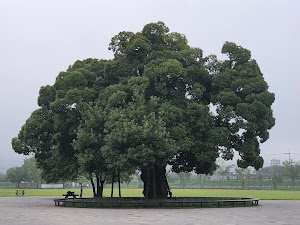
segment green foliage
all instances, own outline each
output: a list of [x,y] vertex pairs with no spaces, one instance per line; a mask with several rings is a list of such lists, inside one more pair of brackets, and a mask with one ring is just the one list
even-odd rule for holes
[[246,180],[249,178],[250,174],[250,169],[248,168],[236,168],[236,171],[235,169],[237,176],[238,174],[238,177],[241,182],[241,188],[244,189],[246,185]]
[[300,164],[299,162],[295,163],[291,163],[291,162],[286,161],[282,163],[284,164],[283,165],[286,171],[285,171],[287,176],[292,180],[293,185],[295,184],[295,180],[299,179],[300,177]]
[[272,170],[271,172],[271,176],[272,184],[275,190],[276,188],[277,190],[277,186],[281,183],[283,182],[283,174],[279,174],[281,173],[274,171],[276,170]]
[[26,181],[28,182],[32,182],[37,183],[41,182],[41,170],[37,168],[36,158],[32,157],[31,158],[25,159],[23,165],[22,164],[22,168],[26,173],[27,174],[26,177],[27,177]]
[[6,176],[9,181],[16,184],[16,187],[20,187],[19,186],[21,182],[21,181],[25,181],[26,177],[26,174],[24,170],[20,167],[12,167],[14,168],[9,168],[7,171]]
[[[163,168],[169,162],[175,172],[187,172],[194,171],[199,174],[210,174],[217,168],[215,161],[221,155],[225,159],[232,159],[234,150],[240,154],[239,166],[245,168],[252,166],[258,169],[264,164],[260,154],[259,144],[269,139],[269,131],[275,124],[271,107],[274,100],[274,94],[268,92],[268,87],[255,60],[251,59],[251,52],[231,42],[225,42],[221,52],[228,55],[229,60],[219,61],[216,56],[203,57],[202,49],[190,47],[185,36],[175,32],[171,33],[163,22],[146,24],[141,32],[121,32],[112,38],[109,47],[115,55],[113,60],[88,59],[76,62],[66,71],[60,72],[52,86],[48,85],[41,88],[38,100],[39,107],[28,119],[17,137],[13,139],[12,144],[15,151],[21,154],[34,153],[39,166],[43,171],[43,177],[48,181],[55,181],[63,179],[73,179],[81,175],[91,178],[96,176],[98,182],[111,176],[113,170],[121,170],[121,175],[125,180],[138,169],[150,172],[154,167]],[[212,112],[211,108],[216,108],[216,113]],[[160,179],[165,179],[160,174]]]
[[217,175],[221,176],[222,180],[224,177],[228,177],[231,173],[231,169],[235,166],[233,164],[227,165],[226,165],[224,161],[220,160],[217,160],[217,164],[218,166],[215,172]]
[[[259,142],[263,143],[269,138],[269,134],[268,130],[274,126],[275,120],[272,115],[271,105],[274,101],[274,94],[268,92],[268,85],[264,80],[256,61],[251,59],[251,52],[233,43],[226,42],[222,49],[222,53],[226,53],[230,59],[219,64],[219,73],[215,73],[212,85],[213,89],[212,94],[212,103],[216,106],[218,115],[216,116],[217,122],[231,131],[230,139],[231,147],[238,151],[241,158],[238,162],[239,166],[245,168],[252,166],[257,169],[261,168],[263,164],[263,159],[259,155],[260,151],[259,146]],[[229,158],[225,150],[224,158]],[[229,147],[224,146],[226,150]]]
[[6,174],[5,174],[1,172],[0,173],[0,182],[5,182],[6,180]]
[[29,182],[33,183],[34,187],[37,186],[38,183],[41,182],[41,171],[37,168],[36,161],[33,157],[31,158],[25,159],[23,165],[20,167],[13,167],[8,169],[6,173],[6,180],[7,180],[15,184],[16,184],[17,187],[19,187],[21,182]]

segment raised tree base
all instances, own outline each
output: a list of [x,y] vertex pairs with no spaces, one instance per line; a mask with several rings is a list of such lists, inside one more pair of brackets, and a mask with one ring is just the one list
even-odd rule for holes
[[132,197],[125,197],[123,198],[89,198],[67,199],[55,199],[54,201],[56,206],[70,207],[89,208],[208,208],[231,207],[236,207],[257,206],[260,199],[254,198],[231,198],[197,197],[178,197],[170,199],[148,200],[144,198]]

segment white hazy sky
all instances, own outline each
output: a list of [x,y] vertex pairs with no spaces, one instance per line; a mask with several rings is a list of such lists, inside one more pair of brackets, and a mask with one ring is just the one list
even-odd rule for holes
[[276,120],[276,125],[271,131],[269,140],[260,147],[267,166],[272,158],[287,160],[289,155],[283,153],[291,152],[291,158],[296,161],[300,160],[299,142],[300,90],[300,76],[298,68],[300,56],[300,31],[299,27],[300,17],[300,0],[250,0],[246,1],[236,0],[129,0],[84,0],[0,0],[0,101],[1,105],[0,116],[0,173],[12,166],[22,165],[23,157],[15,153],[11,147],[11,139],[17,135],[21,127],[30,115],[37,107],[37,98],[40,87],[48,84],[52,85],[59,72],[65,70],[78,59],[95,58],[112,58],[112,53],[107,50],[111,37],[122,31],[141,31],[144,25],[151,22],[163,21],[172,31],[185,34],[191,46],[203,48],[204,55],[215,54],[220,56],[221,47],[225,41],[232,41],[250,50],[260,66],[271,92],[276,93],[276,100],[273,106],[274,113]]

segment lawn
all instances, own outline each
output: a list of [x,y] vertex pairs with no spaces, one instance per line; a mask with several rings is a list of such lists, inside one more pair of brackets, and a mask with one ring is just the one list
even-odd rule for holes
[[[248,197],[259,198],[263,200],[300,200],[300,191],[280,190],[241,190],[219,189],[172,189],[173,195],[175,197]],[[64,194],[70,189],[26,189],[25,196],[49,196],[60,197]],[[142,189],[124,188],[122,191],[122,197],[142,197]],[[15,189],[0,189],[0,197],[15,196]],[[83,189],[83,197],[92,197],[92,189],[85,188],[87,189]],[[104,189],[104,196],[110,197],[110,189],[106,188],[108,189]],[[81,193],[79,188],[78,188],[76,189],[72,189],[77,194]],[[115,198],[118,194],[117,188],[114,192]]]
[[264,200],[300,200],[300,191],[280,190],[242,190],[222,189],[173,189],[173,195],[176,196],[182,196],[195,197],[193,196],[202,197],[249,197],[258,198]]

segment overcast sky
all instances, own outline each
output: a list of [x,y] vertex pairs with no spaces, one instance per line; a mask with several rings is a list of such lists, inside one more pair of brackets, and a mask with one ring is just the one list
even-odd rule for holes
[[225,41],[232,41],[252,51],[252,58],[256,59],[269,86],[270,91],[275,93],[276,99],[273,107],[276,124],[270,133],[270,139],[260,147],[267,166],[272,158],[287,160],[289,150],[292,158],[296,161],[300,160],[299,142],[300,108],[299,100],[300,94],[299,62],[300,58],[300,31],[299,27],[300,17],[300,0],[250,0],[246,1],[236,0],[126,0],[84,0],[0,0],[0,100],[1,104],[0,119],[0,173],[12,166],[22,165],[23,157],[15,153],[11,147],[11,139],[17,135],[21,127],[30,115],[37,107],[37,98],[40,87],[44,85],[53,84],[58,73],[65,70],[78,59],[95,58],[103,59],[112,58],[112,54],[108,49],[110,38],[122,31],[141,31],[144,25],[151,22],[163,21],[172,31],[185,34],[191,47],[199,47],[203,49],[204,55],[215,54],[221,57],[221,47]]

